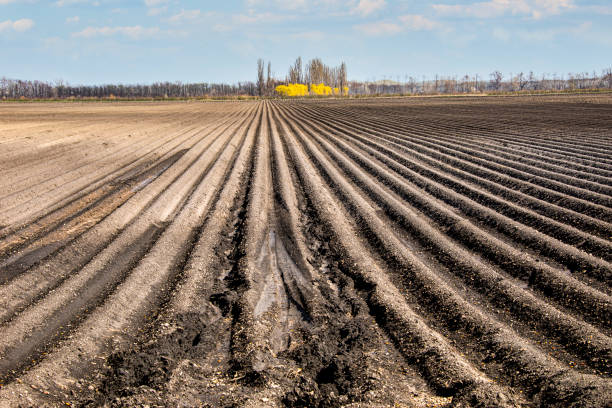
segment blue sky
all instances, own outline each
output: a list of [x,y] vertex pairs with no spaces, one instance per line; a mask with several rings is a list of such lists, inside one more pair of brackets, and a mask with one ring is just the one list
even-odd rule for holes
[[495,69],[506,74],[531,71],[559,75],[571,72],[598,71],[612,65],[612,0],[446,0],[424,1],[402,0],[238,0],[212,1],[176,0],[0,0],[0,77],[49,80],[62,79],[73,84],[122,83],[148,83],[162,80],[190,82],[234,82],[255,79],[257,57],[270,60],[275,75],[283,78],[289,65],[300,55],[306,60],[318,56],[330,65],[346,61],[350,79],[403,79],[408,75],[420,79],[424,76],[477,74],[486,76]]

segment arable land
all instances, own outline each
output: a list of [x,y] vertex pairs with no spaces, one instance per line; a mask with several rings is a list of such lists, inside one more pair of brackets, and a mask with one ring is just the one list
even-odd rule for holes
[[0,407],[34,406],[387,407],[611,407],[612,403],[612,99],[611,95],[495,98],[458,98],[136,103],[0,103]]

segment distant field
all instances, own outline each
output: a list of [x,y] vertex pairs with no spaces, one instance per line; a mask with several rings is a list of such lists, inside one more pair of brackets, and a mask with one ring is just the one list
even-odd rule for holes
[[612,404],[612,95],[506,98],[453,98],[89,104],[0,103],[0,406],[56,406],[63,403],[79,406],[183,406],[454,406],[513,406],[604,407]]

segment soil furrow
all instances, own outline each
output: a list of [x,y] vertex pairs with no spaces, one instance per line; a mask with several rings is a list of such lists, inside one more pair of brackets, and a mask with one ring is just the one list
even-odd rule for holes
[[[454,126],[443,126],[436,124],[428,123],[426,127],[421,125],[414,126],[414,122],[407,122],[403,120],[390,122],[384,122],[385,125],[400,132],[408,132],[409,135],[426,133],[431,134],[435,131],[436,140],[440,140],[451,143],[446,146],[462,146],[476,152],[486,159],[493,157],[495,161],[502,159],[501,163],[506,163],[518,169],[529,169],[536,170],[538,175],[542,172],[537,169],[542,169],[543,173],[551,177],[558,177],[558,173],[569,175],[567,176],[577,177],[581,180],[591,180],[597,183],[610,184],[610,179],[605,177],[597,178],[596,174],[592,171],[586,173],[582,172],[573,172],[568,169],[565,162],[560,166],[546,166],[540,158],[534,161],[527,160],[522,156],[511,154],[511,150],[501,153],[499,149],[487,149],[483,143],[470,143],[461,141],[445,135],[454,134],[461,134],[461,136],[475,136],[480,139],[483,135],[479,129],[474,132]],[[604,187],[594,184],[595,191]],[[488,153],[494,155],[489,157]],[[486,136],[496,136],[487,134]]]
[[[227,137],[226,141],[220,144],[221,152],[212,157],[208,165],[199,167],[200,174],[192,193],[184,189],[182,195],[187,197],[176,201],[185,203],[145,256],[111,295],[102,306],[96,309],[79,327],[71,337],[49,356],[61,355],[61,358],[48,357],[23,376],[31,379],[27,382],[61,393],[63,384],[70,383],[74,384],[80,372],[89,371],[87,364],[100,359],[100,354],[108,347],[107,342],[114,333],[127,329],[163,299],[165,291],[171,289],[172,285],[168,286],[182,269],[198,237],[198,229],[202,224],[216,194],[216,190],[207,188],[208,182],[215,186],[220,186],[227,165],[232,162],[231,158],[240,146],[230,145],[231,137]],[[23,384],[14,382],[1,390],[0,393],[10,392],[11,387],[19,389]],[[167,218],[162,213],[162,220]],[[71,346],[76,343],[79,347]]]
[[[340,137],[355,144],[374,158],[380,160],[394,171],[428,193],[433,195],[462,212],[468,217],[474,217],[480,222],[509,236],[511,240],[522,243],[547,256],[555,257],[572,270],[587,270],[607,283],[610,270],[609,264],[596,258],[601,257],[608,261],[611,259],[612,247],[608,240],[599,239],[576,229],[526,211],[516,205],[500,200],[495,196],[473,188],[457,180],[428,168],[417,160],[409,160],[379,146],[390,158],[384,156],[365,144],[368,140],[351,134],[348,128]],[[507,215],[521,223],[545,232],[554,239],[549,238],[522,228],[504,215]],[[578,245],[581,250],[586,251],[595,256],[590,256],[573,248],[561,244],[556,240],[561,240],[574,246]],[[469,197],[469,201],[454,195],[448,187],[460,194]],[[323,125],[310,121],[310,126],[317,128]],[[360,158],[362,164],[366,166],[369,159]],[[339,135],[330,128],[330,134]],[[377,146],[370,141],[370,146]],[[543,243],[548,247],[542,249]],[[606,236],[612,232],[612,227]]]
[[0,340],[0,407],[41,406],[389,407],[588,407],[612,405],[612,285],[612,151],[611,95],[546,96],[451,98],[319,98],[224,102],[176,102],[92,104],[0,104]]
[[[353,132],[378,141],[386,147],[395,151],[399,154],[407,154],[420,153],[438,161],[454,167],[489,181],[534,197],[587,215],[597,219],[602,219],[608,223],[612,223],[612,213],[609,208],[595,204],[589,201],[563,194],[554,190],[537,186],[528,181],[521,180],[479,165],[475,165],[464,160],[448,154],[438,152],[434,149],[414,143],[403,141],[397,138],[388,139],[374,130],[364,131],[361,126],[354,126],[350,123],[335,119],[333,120],[353,128]],[[334,127],[333,122],[328,121],[327,124]]]
[[[611,340],[592,327],[540,301],[537,296],[522,289],[527,285],[514,282],[473,257],[468,250],[459,247],[443,234],[431,227],[427,222],[421,221],[422,217],[404,207],[400,200],[378,186],[376,181],[355,174],[355,169],[350,169],[350,161],[327,150],[334,160],[344,170],[351,173],[360,186],[366,193],[373,194],[376,200],[383,203],[382,207],[389,217],[403,227],[410,234],[416,237],[430,253],[467,284],[484,293],[489,299],[514,315],[514,319],[525,321],[531,324],[537,323],[537,329],[545,331],[550,338],[556,338],[572,352],[576,352],[588,364],[599,370],[606,372],[610,370],[607,357],[612,351]],[[589,344],[585,340],[584,333],[591,333],[586,337],[600,339]],[[540,339],[545,341],[547,337]],[[383,184],[389,185],[388,181]]]
[[137,220],[141,220],[134,228],[146,229],[150,223],[162,224],[172,219],[181,203],[185,202],[188,194],[196,188],[198,182],[204,174],[203,170],[216,158],[223,146],[229,144],[234,130],[249,123],[249,116],[240,120],[212,137],[205,137],[193,148],[184,155],[170,168],[150,183],[146,189],[141,190],[96,226],[80,236],[48,260],[26,271],[8,284],[0,287],[3,298],[0,302],[0,320],[5,320],[38,297],[51,290],[79,270],[107,246],[127,227]]
[[[351,115],[350,119],[353,126],[368,132],[376,132],[388,140],[397,142],[402,145],[417,146],[422,149],[429,149],[439,154],[443,154],[464,161],[473,165],[478,165],[490,170],[508,175],[519,180],[545,188],[561,192],[570,196],[589,201],[603,206],[608,209],[612,207],[612,199],[607,195],[588,190],[584,186],[572,185],[568,184],[569,178],[563,177],[561,182],[540,176],[541,172],[530,174],[520,169],[516,169],[505,164],[499,159],[488,157],[482,157],[474,149],[460,149],[453,145],[430,142],[430,138],[425,138],[416,134],[407,134],[388,129],[386,124],[372,121],[366,122]],[[338,122],[338,117],[334,118]]]
[[[461,298],[438,277],[417,259],[404,250],[398,240],[388,233],[384,234],[385,228],[375,215],[376,210],[367,210],[367,205],[355,196],[350,185],[329,167],[326,160],[319,156],[312,147],[308,147],[310,159],[317,163],[318,170],[325,173],[327,182],[332,184],[334,192],[339,195],[339,200],[349,206],[352,215],[359,218],[376,237],[375,242],[384,247],[384,252],[395,259],[406,273],[410,274],[413,288],[411,292],[418,290],[422,302],[437,303],[438,318],[448,319],[443,322],[448,329],[463,329],[465,334],[471,333],[478,342],[484,342],[486,348],[497,353],[495,360],[502,370],[497,375],[504,373],[511,378],[510,384],[523,386],[535,398],[537,393],[544,389],[557,387],[569,377],[573,377],[575,382],[575,392],[584,398],[605,399],[605,392],[592,394],[590,390],[591,381],[597,381],[603,389],[609,389],[611,384],[598,380],[596,376],[579,374],[563,366],[481,311]],[[301,136],[305,149],[311,143],[307,138]],[[483,363],[487,359],[481,356]],[[466,347],[473,344],[465,343]],[[491,364],[488,369],[493,369]]]

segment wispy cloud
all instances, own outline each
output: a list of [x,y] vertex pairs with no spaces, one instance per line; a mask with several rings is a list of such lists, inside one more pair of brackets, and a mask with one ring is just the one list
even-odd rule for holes
[[167,21],[174,24],[183,23],[191,21],[197,20],[202,14],[201,10],[197,9],[193,10],[184,10],[168,18]]
[[29,3],[33,3],[37,1],[38,0],[0,0],[0,5],[5,5],[13,3],[22,3],[20,4]]
[[0,23],[0,32],[9,31],[24,32],[32,28],[35,24],[33,20],[29,19],[20,19],[15,21],[9,20],[4,21]]
[[65,19],[66,23],[78,23],[80,21],[80,17],[79,16],[75,16],[73,17],[69,17]]
[[276,24],[291,21],[296,19],[296,16],[291,14],[280,14],[268,12],[258,13],[251,12],[246,14],[236,14],[229,17],[230,23],[221,23],[213,26],[213,30],[220,32],[227,32],[242,28],[240,26],[249,25]]
[[160,33],[160,29],[157,27],[144,27],[136,25],[138,26],[118,26],[112,27],[108,26],[102,27],[88,27],[81,31],[73,33],[72,36],[78,38],[108,37],[109,36],[120,35],[128,37],[132,39],[141,39],[154,36]]
[[440,23],[427,18],[422,15],[410,14],[412,15],[403,15],[398,18],[402,24],[402,26],[407,29],[415,31],[428,30],[433,30],[441,27]]
[[148,7],[155,7],[160,5],[165,4],[169,2],[169,0],[144,0],[145,5]]
[[[263,8],[270,8],[285,10],[294,10],[309,11],[341,5],[346,6],[346,0],[246,0],[245,3],[248,9]],[[355,2],[355,0],[351,0],[351,2]]]
[[463,5],[451,4],[435,4],[431,7],[440,14],[459,16],[481,18],[494,18],[509,14],[512,15],[526,15],[538,19],[544,16],[558,14],[564,10],[575,8],[573,0],[489,0],[491,1],[479,2]]
[[144,0],[145,5],[148,9],[146,14],[150,16],[155,16],[166,13],[168,9],[167,3],[169,3],[169,0]]
[[442,26],[439,22],[429,19],[422,15],[412,14],[399,16],[396,21],[381,21],[357,25],[354,27],[359,31],[367,35],[378,36],[398,34],[405,31],[429,31],[442,28]]
[[253,13],[251,14],[239,14],[232,16],[232,21],[237,24],[255,24],[272,23],[276,23],[291,20],[295,18],[294,16],[281,14],[271,13]]
[[386,5],[386,0],[359,0],[359,2],[353,7],[352,12],[364,16],[370,15],[376,11],[383,9]]
[[81,4],[90,3],[94,5],[99,5],[99,2],[95,1],[85,0],[57,0],[54,4],[55,6],[60,7],[64,7],[73,5],[77,4]]

